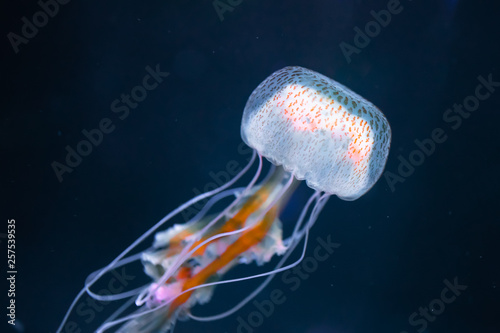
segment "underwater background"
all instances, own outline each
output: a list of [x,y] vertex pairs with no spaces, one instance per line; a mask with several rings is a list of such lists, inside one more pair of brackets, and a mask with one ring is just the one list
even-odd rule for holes
[[[500,333],[500,216],[499,212],[500,96],[500,3],[492,0],[271,1],[253,0],[189,1],[104,1],[34,0],[2,3],[2,82],[1,132],[1,217],[0,242],[2,267],[2,332],[55,332],[72,301],[91,272],[104,266],[157,221],[180,204],[224,179],[229,165],[243,167],[251,155],[240,139],[240,123],[245,102],[255,87],[273,72],[291,64],[312,69],[344,84],[379,107],[392,125],[392,144],[384,175],[367,194],[352,203],[331,197],[311,232],[307,255],[311,256],[319,237],[339,244],[331,256],[306,275],[293,275],[293,283],[281,274],[252,302],[228,318],[213,322],[179,321],[174,332],[302,332],[307,333],[408,332]],[[209,304],[193,308],[194,314],[207,315],[223,312],[255,288],[257,280],[218,288]],[[116,304],[91,304],[84,298],[79,313],[73,313],[69,319],[77,324],[66,332],[91,332],[116,309]],[[15,219],[15,297],[8,296],[7,236],[11,219]],[[303,184],[282,216],[285,230],[289,229],[311,191]],[[66,155],[97,127],[104,133],[87,155],[68,163]],[[149,281],[139,265],[129,267],[122,277],[129,288]],[[153,71],[156,84],[136,101],[122,101]],[[286,300],[267,311],[260,308],[278,288]],[[6,306],[15,298],[15,326],[9,325]],[[259,272],[259,267],[241,267],[232,277]],[[181,215],[171,224],[184,222],[186,216]]]

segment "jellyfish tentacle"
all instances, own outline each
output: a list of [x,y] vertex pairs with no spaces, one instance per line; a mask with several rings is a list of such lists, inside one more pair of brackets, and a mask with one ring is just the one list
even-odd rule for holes
[[[87,294],[96,300],[103,301],[114,301],[127,298],[138,295],[142,290],[148,286],[144,285],[135,289],[125,292],[119,294],[107,295],[102,295],[95,293],[89,289],[87,290]],[[116,263],[115,269],[141,259],[142,252],[125,258]],[[101,272],[104,268],[92,272],[85,280],[85,286],[96,276]]]
[[[372,103],[335,81],[313,71],[299,67],[287,67],[272,74],[253,91],[245,106],[241,127],[241,135],[246,144],[254,149],[250,163],[224,185],[195,197],[173,210],[130,245],[106,266],[90,274],[85,281],[84,287],[73,301],[57,331],[61,331],[74,307],[85,293],[100,301],[129,299],[98,328],[97,333],[113,329],[123,333],[172,332],[177,320],[187,316],[199,321],[208,321],[223,318],[237,311],[264,289],[276,274],[296,266],[304,259],[311,229],[331,194],[345,200],[355,200],[368,191],[380,177],[386,162],[391,140],[391,130],[386,118]],[[190,312],[193,305],[206,303],[212,295],[215,285],[232,283],[264,277],[264,281],[245,298],[228,311],[209,317],[197,317]],[[154,279],[151,284],[112,295],[101,295],[91,290],[96,282],[115,269],[133,262],[142,259],[145,273]],[[300,180],[305,180],[308,186],[316,190],[303,209],[290,236],[283,240],[283,231],[279,218],[281,211]],[[185,209],[209,197],[197,213],[183,225],[177,224],[157,234],[151,248],[138,254],[126,257],[129,253],[173,217]],[[256,262],[259,266],[270,261],[277,254],[283,256],[271,271],[229,280],[222,280],[223,275],[236,264]],[[233,185],[252,167],[257,155],[259,160],[257,171],[247,187],[234,189]],[[216,204],[230,195],[236,196],[227,207],[213,216],[207,215]],[[263,155],[274,165],[259,186],[255,186],[261,175]],[[304,241],[300,257],[291,263],[286,261]],[[135,302],[140,308],[135,311],[128,308]],[[300,107],[290,108],[300,102]]]
[[[309,229],[306,229],[306,232],[300,237],[289,237],[290,245],[284,256],[272,271],[238,279],[226,280],[211,283],[211,285],[222,284],[242,281],[261,277],[268,276],[265,280],[244,299],[232,308],[224,312],[217,315],[202,317],[195,316],[191,313],[188,313],[189,317],[198,321],[211,321],[224,318],[236,312],[254,298],[260,291],[266,287],[276,274],[294,267],[302,261],[304,257],[308,241],[308,233]],[[284,267],[281,267],[286,261],[299,243],[303,236],[306,236],[300,259]],[[296,224],[300,226],[305,218],[310,206],[315,199],[318,199],[320,192],[316,191],[309,199],[302,211]],[[312,212],[306,225],[311,225],[310,221],[317,218],[317,215],[313,215]],[[296,226],[294,233],[298,231]],[[313,211],[318,206],[314,206]]]
[[246,173],[250,168],[255,160],[257,153],[253,151],[252,157],[246,166],[236,175],[229,181],[221,186],[211,191],[206,192],[191,199],[178,207],[168,214],[142,235],[117,256],[113,261],[94,277],[95,278],[83,287],[72,302],[56,332],[56,333],[60,333],[79,299],[83,296],[96,281],[107,272],[113,269],[118,262],[138,245],[148,237],[161,226],[183,210],[199,201],[212,196],[224,190],[232,185]]
[[[191,219],[183,225],[174,225],[173,228],[179,227],[180,229],[169,238],[168,243],[169,251],[165,256],[180,253],[177,248],[186,246],[184,245],[185,239],[189,237],[193,237],[194,233],[198,232],[197,226],[206,215],[211,208],[217,203],[226,197],[234,195],[236,198],[245,188],[242,187],[226,190],[212,197],[198,213]],[[159,233],[156,235],[152,250],[157,247],[162,246],[165,241],[161,239],[165,233],[170,233],[172,228],[163,233]],[[148,252],[149,250],[143,251]]]
[[[224,283],[237,282],[250,279],[267,276],[265,280],[244,299],[232,308],[222,313],[215,315],[204,317],[199,317],[188,313],[189,317],[195,320],[200,321],[212,321],[222,319],[236,312],[244,306],[263,290],[275,276],[279,272],[292,268],[300,263],[304,257],[302,253],[301,257],[297,261],[291,264],[284,267],[279,267],[286,261],[293,250],[291,252],[287,252],[280,262],[273,271],[268,272],[252,276],[239,279],[227,280],[220,283],[216,282],[212,284],[220,284]],[[307,238],[304,244],[303,252],[305,251],[307,244]],[[297,243],[292,246],[292,249],[294,249],[298,243]],[[306,232],[306,239],[308,236]]]
[[[303,222],[308,211],[310,206],[314,200],[318,200],[320,193],[319,191],[315,191],[310,197],[303,208],[295,225],[294,229],[292,233],[292,236],[297,234],[299,230],[299,229]],[[285,246],[292,241],[293,237],[290,237],[286,239],[282,242],[286,245]]]
[[313,209],[311,213],[313,216],[313,218],[309,220],[307,224],[298,232],[297,236],[294,236],[298,239],[302,238],[304,233],[311,229],[314,224],[316,221],[322,209],[330,197],[330,194],[326,193],[325,193],[324,194],[320,196]]
[[250,191],[257,181],[260,175],[262,168],[262,157],[258,154],[259,162],[258,168],[256,173],[251,181],[240,196],[236,199],[227,207],[219,214],[214,218],[200,231],[196,234],[196,238],[190,240],[184,248],[176,260],[163,275],[161,279],[157,283],[157,287],[152,290],[148,290],[148,292],[143,295],[140,295],[136,301],[136,305],[140,306],[145,303],[147,299],[151,297],[156,292],[160,285],[164,284],[169,278],[173,276],[177,270],[185,261],[189,259],[192,254],[190,250],[192,245],[197,241],[199,237],[205,233],[222,217],[243,199],[244,195]]
[[246,231],[222,253],[218,259],[213,261],[194,276],[186,281],[184,284],[182,294],[175,298],[169,308],[169,314],[176,310],[189,299],[194,289],[199,289],[202,284],[209,278],[228,265],[242,253],[246,251],[255,244],[260,242],[265,236],[271,225],[274,221],[276,216],[276,209],[272,208],[265,216],[262,221],[262,222]]
[[[210,284],[201,285],[207,277],[217,273],[223,266],[231,262],[248,247],[260,242],[267,233],[268,226],[276,220],[277,208],[277,204],[283,197],[294,181],[293,177],[288,173],[285,178],[287,182],[278,187],[272,186],[274,190],[275,194],[272,199],[252,220],[257,221],[263,219],[264,222],[260,224],[250,223],[247,227],[229,232],[233,234],[244,232],[246,229],[248,233],[253,232],[255,237],[239,237],[232,245],[235,249],[227,248],[226,250],[212,266],[207,266],[206,272],[199,272],[197,276],[193,279],[191,283],[186,283],[184,290],[168,299],[148,310],[135,315],[132,317],[124,317],[108,325],[116,325],[127,320],[140,319],[140,315],[147,315],[170,305],[169,310],[172,309],[176,310],[186,299],[179,298],[181,295],[190,294],[195,289],[203,288],[205,286],[209,286]],[[205,244],[213,240],[211,239],[223,237],[225,235],[219,234],[212,237],[215,238],[205,240]],[[263,192],[267,191],[264,185],[259,191]],[[204,246],[204,243],[197,245],[198,248]],[[198,249],[195,247],[189,252],[193,252]],[[280,174],[274,178],[280,179]],[[170,304],[177,300],[177,304]]]
[[[129,315],[106,323],[98,332],[103,332],[108,329],[121,323],[135,319],[137,319],[144,315],[147,315],[168,306],[174,299],[167,301],[159,306],[154,307],[148,310]],[[174,265],[178,268],[197,250],[208,243],[218,238],[240,233],[252,227],[251,225],[241,229],[216,235],[206,240],[184,255],[187,258],[183,260],[177,260],[178,264]],[[245,188],[237,199],[233,201],[232,205],[225,209],[225,211],[218,216],[222,217],[230,208],[238,203],[244,196],[245,192],[247,192],[252,188],[259,177],[262,165],[262,159],[259,155],[259,167],[257,172],[250,184]],[[137,304],[141,304],[145,303],[152,293],[156,291],[160,285],[166,281],[171,275],[162,282],[161,280],[156,283],[156,287],[145,290],[138,296],[135,302]],[[200,235],[210,225],[215,223],[219,219],[214,218],[209,224],[200,231]],[[191,241],[191,244],[187,244],[184,249],[188,249],[189,250],[192,245],[193,241]],[[189,291],[185,291],[175,297],[187,292]],[[174,274],[177,270],[173,270]],[[163,277],[164,279],[166,274],[165,273]]]
[[[117,330],[117,332],[127,333],[136,332],[142,332],[138,330],[131,331],[131,327],[142,325],[157,326],[164,326],[168,327],[171,326],[171,329],[175,324],[177,318],[168,318],[162,314],[156,315],[153,313],[160,310],[158,309],[149,309],[145,310],[141,309],[137,311],[124,317],[104,322],[97,330],[96,328],[96,333],[102,333],[118,325],[125,323],[125,327],[122,327]],[[143,318],[148,315],[152,316],[152,318]],[[137,320],[140,319],[145,319],[138,322],[132,320]],[[148,330],[144,330],[144,332],[152,332],[154,331]],[[154,332],[158,332],[156,329]]]
[[[131,315],[129,315],[119,319],[105,323],[97,332],[103,332],[108,329],[121,323],[152,313],[170,305],[170,308],[176,309],[187,300],[183,298],[179,301],[181,304],[176,304],[172,303],[184,295],[188,297],[194,290],[212,285],[217,283],[208,283],[206,284],[196,285],[187,289],[182,291],[180,294],[176,295],[162,304],[145,311],[141,311]],[[217,267],[209,267],[206,272],[202,272],[200,276],[191,283],[195,284],[200,280],[204,280],[220,268],[221,263],[227,264],[230,258],[215,262]],[[233,251],[226,252],[228,257],[244,251],[241,246],[249,245],[239,243],[234,247],[241,247]],[[231,232],[229,233],[237,233],[242,232],[242,229]],[[268,225],[270,220],[274,220],[274,216],[267,219]],[[173,314],[169,312],[165,317],[169,317]],[[243,228],[248,230],[251,226]],[[216,235],[219,238],[224,236]],[[260,236],[263,237],[265,233]],[[203,245],[204,244],[200,244],[199,247]],[[258,231],[262,231],[257,228]]]
[[[95,299],[101,301],[114,301],[139,295],[147,289],[147,285],[125,292],[119,294],[109,295],[100,295],[93,292],[89,289],[87,291],[88,294]],[[205,215],[207,210],[211,208],[215,203],[219,201],[225,197],[232,195],[241,190],[243,188],[236,188],[234,189],[230,189],[216,195],[209,200],[203,209],[206,211],[201,211],[196,215]],[[123,259],[118,262],[114,268],[117,268],[132,262],[141,258],[142,253],[139,253],[132,256]],[[191,252],[195,252],[199,248],[209,242],[213,240],[221,237],[228,236],[245,231],[243,230],[237,230],[237,231],[216,235],[218,237],[212,237],[196,248]],[[94,278],[102,269],[100,269],[90,274],[86,280],[86,284]],[[196,216],[191,220],[197,220]]]
[[[241,278],[219,281],[205,284],[197,286],[196,289],[204,287],[243,281],[261,277],[268,276],[255,290],[244,299],[232,308],[220,314],[204,317],[198,317],[189,312],[188,311],[188,316],[193,319],[199,321],[211,321],[224,318],[232,314],[240,309],[257,295],[272,280],[277,273],[290,269],[298,265],[304,259],[308,241],[309,231],[312,227],[325,203],[326,203],[330,195],[325,193],[323,195],[317,190],[309,199],[304,207],[296,224],[293,235],[288,239],[290,243],[289,248],[284,256],[272,271]],[[281,267],[286,261],[296,247],[305,236],[304,244],[300,258],[294,262],[284,267]],[[316,203],[311,212],[308,220],[305,226],[299,231],[299,227],[304,219],[310,206],[315,199]]]
[[194,222],[198,221],[205,216],[210,209],[211,208],[218,202],[226,197],[233,195],[238,196],[237,194],[242,192],[245,188],[246,187],[239,187],[237,188],[229,189],[218,194],[213,196],[197,214],[186,223]]
[[[280,188],[273,185],[274,194],[273,198],[269,203],[254,219],[254,221],[262,221],[259,223],[248,223],[246,227],[229,232],[214,235],[197,246],[187,254],[191,255],[201,247],[215,239],[238,233],[248,233],[241,236],[222,253],[216,262],[215,260],[207,266],[204,271],[199,272],[198,275],[187,283],[188,287],[180,294],[174,296],[165,303],[171,302],[181,295],[191,290],[198,289],[200,284],[223,267],[227,265],[238,256],[252,246],[260,242],[266,234],[270,226],[276,218],[277,210],[277,204],[287,192],[295,180],[291,174],[285,174],[286,183]],[[268,191],[267,187],[272,187],[266,184],[253,196],[260,196]],[[163,282],[159,282],[153,290],[155,292]],[[283,175],[279,174],[276,177],[279,181]],[[271,216],[266,217],[270,211],[274,211]],[[188,297],[184,296],[182,299],[185,301]],[[179,306],[174,304],[173,309]],[[192,289],[189,283],[193,284]],[[269,184],[274,184],[275,180]],[[228,225],[227,221],[224,225]]]
[[240,282],[248,280],[267,276],[268,278],[255,289],[245,299],[229,310],[217,315],[215,315],[204,317],[198,317],[188,313],[189,317],[198,321],[211,321],[224,318],[232,314],[237,311],[256,296],[274,277],[278,273],[292,268],[298,265],[303,260],[307,246],[308,232],[305,232],[305,240],[302,252],[300,258],[294,262],[286,266],[282,267],[281,266],[293,251],[298,243],[294,243],[290,249],[285,255],[277,266],[271,271],[246,277],[220,281],[204,284],[190,289],[192,290],[208,286],[212,286],[237,282]]
[[108,323],[113,321],[123,313],[129,307],[134,305],[135,297],[130,297],[129,300],[128,300],[123,304],[111,315],[105,320],[101,326]]

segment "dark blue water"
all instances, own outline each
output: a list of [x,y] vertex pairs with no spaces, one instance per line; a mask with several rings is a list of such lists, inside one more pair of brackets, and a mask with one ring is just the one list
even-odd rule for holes
[[[1,11],[3,36],[1,140],[2,276],[7,277],[7,220],[15,219],[15,297],[8,297],[9,283],[2,284],[2,320],[7,332],[54,332],[88,274],[105,265],[164,215],[198,193],[206,191],[232,171],[245,165],[251,153],[241,142],[239,126],[245,102],[255,87],[271,73],[290,64],[306,67],[337,80],[374,103],[384,112],[392,127],[392,146],[385,173],[371,191],[353,203],[331,197],[311,232],[307,255],[311,258],[317,245],[328,239],[340,246],[308,273],[294,271],[279,275],[252,303],[226,319],[209,323],[179,322],[175,332],[305,332],[309,333],[406,332],[500,332],[500,295],[498,186],[500,86],[499,7],[496,1],[341,1],[152,1],[145,3],[129,1],[40,1],[5,2]],[[66,332],[91,332],[116,308],[113,304],[92,303],[85,297]],[[211,303],[193,308],[193,314],[208,315],[226,310],[257,286],[255,282],[217,288]],[[301,185],[282,219],[288,231],[311,191]],[[132,285],[148,282],[139,265],[127,268]],[[15,299],[15,326],[7,325],[7,306]],[[230,274],[231,278],[260,271],[254,265]]]

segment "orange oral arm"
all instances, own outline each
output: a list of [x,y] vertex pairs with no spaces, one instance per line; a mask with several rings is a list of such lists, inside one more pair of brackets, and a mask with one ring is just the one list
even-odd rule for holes
[[[183,291],[205,283],[209,277],[213,276],[220,270],[237,258],[240,255],[263,240],[275,219],[277,214],[277,208],[273,206],[267,213],[261,221],[253,227],[241,233],[241,236],[226,248],[219,258],[213,261],[195,275],[185,281],[183,288]],[[181,295],[174,300],[169,309],[169,316],[180,306],[188,300],[194,290],[191,290]],[[242,221],[232,221],[232,218],[228,223],[240,225]]]

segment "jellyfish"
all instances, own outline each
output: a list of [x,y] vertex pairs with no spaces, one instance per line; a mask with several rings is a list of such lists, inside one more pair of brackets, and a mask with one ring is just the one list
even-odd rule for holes
[[[341,84],[321,74],[305,68],[294,66],[276,71],[262,82],[251,94],[244,109],[241,127],[241,138],[254,151],[251,160],[235,177],[220,187],[194,197],[167,215],[135,241],[107,266],[89,275],[83,288],[72,303],[57,332],[61,332],[76,302],[85,294],[101,301],[128,300],[98,328],[97,333],[114,329],[118,332],[172,332],[178,319],[209,321],[226,317],[237,311],[262,290],[275,275],[300,263],[305,254],[309,232],[330,196],[335,195],[343,200],[356,200],[367,192],[381,176],[388,156],[391,138],[391,131],[388,121],[381,111],[370,102]],[[263,282],[246,297],[222,313],[206,317],[197,316],[190,311],[195,305],[208,303],[217,285],[236,282],[263,277]],[[152,280],[149,284],[120,294],[104,295],[93,292],[91,288],[104,274],[137,260],[143,261],[144,271]],[[296,220],[290,235],[284,236],[280,215],[301,180],[314,190]],[[233,279],[224,279],[224,274],[237,265],[248,264],[265,265],[275,257],[280,258],[276,265],[265,272]],[[206,203],[201,210],[185,224],[176,224],[162,231],[157,231],[176,215],[203,199]],[[149,249],[130,256],[135,248],[156,231],[154,242]],[[245,187],[236,187],[235,183],[255,165],[257,160],[256,172]],[[287,264],[290,254],[302,243],[301,257]],[[227,207],[214,213],[212,208],[226,198],[231,200]],[[267,175],[261,175],[265,157],[272,165]]]

